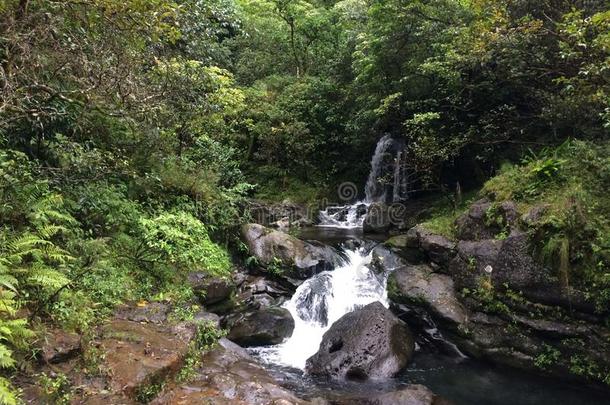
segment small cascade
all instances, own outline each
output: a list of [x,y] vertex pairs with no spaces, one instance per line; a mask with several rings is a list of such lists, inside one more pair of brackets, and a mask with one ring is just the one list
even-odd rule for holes
[[265,361],[295,368],[304,369],[306,360],[317,352],[324,333],[329,329],[332,324],[345,314],[373,302],[378,301],[387,307],[386,276],[379,277],[368,267],[371,260],[371,254],[366,252],[362,249],[346,250],[346,260],[343,265],[330,272],[323,272],[309,279],[299,286],[292,298],[284,305],[291,313],[295,321],[295,328],[291,337],[283,343],[277,346],[258,349],[258,353]]
[[352,205],[327,207],[327,208],[319,213],[320,222],[319,226],[326,227],[330,227],[345,228],[349,229],[354,228],[362,228],[369,204],[359,202]]

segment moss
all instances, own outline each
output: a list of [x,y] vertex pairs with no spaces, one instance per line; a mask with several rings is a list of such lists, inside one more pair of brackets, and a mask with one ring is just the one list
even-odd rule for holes
[[589,293],[601,313],[609,309],[610,287],[610,192],[610,141],[594,144],[582,141],[570,141],[555,149],[547,149],[525,159],[520,166],[506,166],[499,175],[489,180],[480,194],[497,201],[512,200],[516,202],[520,212],[526,212],[533,207],[540,206],[546,207],[534,222],[527,224],[534,245],[537,258],[555,270],[563,286],[576,286]]

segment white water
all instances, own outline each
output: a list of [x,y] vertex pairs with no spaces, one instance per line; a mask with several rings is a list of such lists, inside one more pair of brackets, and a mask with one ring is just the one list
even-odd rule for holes
[[[319,226],[326,227],[332,227],[350,229],[362,227],[364,222],[369,204],[362,202],[358,202],[352,205],[342,206],[333,206],[319,212],[320,222]],[[347,210],[347,214],[343,215],[342,210]],[[363,206],[365,210],[359,212],[362,208]],[[339,211],[331,213],[334,209]]]
[[346,263],[332,271],[320,273],[304,282],[296,291],[292,298],[283,306],[289,310],[295,321],[295,328],[291,337],[281,344],[273,347],[259,349],[258,352],[265,361],[286,366],[304,369],[306,360],[317,352],[324,333],[328,330],[333,323],[345,314],[355,309],[376,301],[388,306],[386,289],[386,275],[381,276],[379,280],[369,267],[372,255],[356,250],[346,252],[347,258]]
[[384,187],[379,184],[379,177],[381,176],[383,168],[382,164],[384,156],[388,148],[392,145],[393,141],[390,135],[388,133],[378,141],[375,151],[371,160],[371,170],[365,186],[365,196],[366,194],[365,202],[370,203],[385,200],[385,192]]

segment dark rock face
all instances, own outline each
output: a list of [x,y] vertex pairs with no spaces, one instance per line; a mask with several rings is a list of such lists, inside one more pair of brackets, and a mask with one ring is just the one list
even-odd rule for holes
[[[606,361],[610,356],[610,333],[604,325],[603,314],[597,313],[590,298],[575,286],[562,285],[557,272],[544,265],[533,256],[530,236],[519,227],[538,222],[546,206],[533,207],[526,215],[520,217],[515,204],[511,202],[492,203],[482,199],[473,204],[467,213],[457,219],[458,241],[454,243],[419,226],[413,228],[405,234],[384,244],[398,254],[416,246],[423,252],[425,260],[413,260],[420,265],[408,264],[395,270],[388,279],[388,295],[394,310],[417,331],[437,325],[441,332],[467,354],[518,367],[540,371],[539,359],[551,351],[555,356],[550,363],[544,365],[544,372],[574,378],[572,359],[585,359],[594,369],[605,370],[598,376],[610,371]],[[590,374],[587,378],[599,378]]]
[[305,279],[322,271],[331,269],[341,262],[339,255],[330,247],[322,244],[305,242],[285,233],[269,229],[257,224],[248,224],[243,226],[242,231],[243,239],[248,246],[251,254],[255,256],[264,267],[274,264],[278,261],[286,270],[288,276],[300,279]]
[[519,218],[516,206],[512,201],[505,201],[498,205],[493,204],[484,198],[472,204],[467,212],[458,218],[456,222],[457,234],[458,239],[465,240],[474,240],[491,239],[501,232],[504,226],[512,228],[516,226]]
[[289,311],[283,308],[273,307],[269,307],[253,311],[251,310],[230,315],[223,320],[223,327],[228,328],[229,332],[227,338],[243,346],[260,346],[277,344],[281,343],[284,339],[291,336],[294,328],[294,321]]
[[372,250],[371,267],[378,279],[380,280],[384,278],[393,271],[403,268],[408,264],[403,258],[396,254],[391,250],[382,245],[379,245]]
[[409,330],[404,323],[397,318],[379,302],[375,302],[345,315],[332,325],[330,329],[325,333],[318,352],[307,360],[306,368],[307,372],[313,375],[326,376],[335,379],[351,379],[360,380],[370,378],[379,378],[392,377],[407,365],[412,356],[414,349],[414,341]]

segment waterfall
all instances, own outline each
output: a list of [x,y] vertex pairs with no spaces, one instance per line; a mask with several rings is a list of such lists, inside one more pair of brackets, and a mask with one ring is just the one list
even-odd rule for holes
[[371,170],[365,186],[365,201],[369,203],[385,200],[385,187],[379,183],[379,178],[383,172],[383,162],[387,149],[393,144],[393,140],[389,134],[387,134],[378,141],[375,151],[371,160]]
[[371,169],[365,187],[365,200],[351,205],[335,206],[330,206],[319,213],[320,226],[343,228],[359,228],[363,226],[368,208],[372,203],[385,203],[387,199],[388,186],[380,182],[380,178],[392,176],[393,180],[391,202],[397,203],[406,200],[408,193],[408,175],[405,165],[404,142],[393,138],[388,134],[379,139],[371,160]]
[[286,366],[303,369],[308,358],[317,352],[324,333],[329,329],[332,324],[345,314],[373,302],[379,301],[388,307],[386,288],[386,275],[377,275],[368,267],[371,260],[371,253],[367,253],[361,250],[346,250],[346,263],[332,271],[323,272],[309,279],[299,286],[292,298],[283,306],[289,310],[295,321],[295,328],[291,337],[278,346],[258,349],[258,353],[265,361]]

